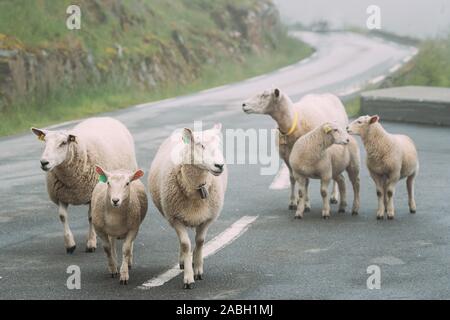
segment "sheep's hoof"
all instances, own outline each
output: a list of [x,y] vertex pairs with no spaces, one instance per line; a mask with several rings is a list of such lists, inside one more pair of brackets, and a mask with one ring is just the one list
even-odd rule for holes
[[198,275],[194,275],[194,280],[203,280],[204,279],[202,274],[196,274]]
[[299,219],[299,220],[303,218],[303,216],[301,215],[296,215],[295,214],[294,219]]
[[325,220],[327,220],[331,217],[327,215],[321,217]]
[[111,278],[114,278],[118,276],[120,274],[117,272],[115,273],[111,273]]
[[96,248],[94,247],[91,248],[87,247],[85,251],[87,253],[92,253],[96,251]]
[[410,209],[410,213],[413,214],[417,213],[416,212],[416,210],[414,209]]
[[352,211],[352,216],[354,216],[358,215],[358,211],[354,211],[356,210]]
[[297,209],[297,205],[291,204],[289,206],[289,210],[296,210]]
[[338,213],[344,213],[347,211],[345,209],[341,208],[338,210]]
[[305,207],[304,212],[310,212],[311,210],[311,208],[309,207]]
[[394,216],[388,216],[387,219],[389,220],[393,220],[394,218]]
[[194,283],[185,283],[183,287],[183,289],[187,289],[191,290],[189,289],[194,289],[194,285],[195,287]]
[[331,198],[330,201],[331,204],[337,204],[338,202],[338,200],[334,198]]
[[73,254],[74,250],[75,252],[76,246],[76,245],[73,246],[69,248],[66,248],[66,253],[69,254]]
[[179,266],[181,270],[184,270],[184,263],[180,263]]
[[121,280],[119,281],[120,285],[128,285],[128,280]]
[[384,216],[377,216],[377,220],[383,220],[384,218]]

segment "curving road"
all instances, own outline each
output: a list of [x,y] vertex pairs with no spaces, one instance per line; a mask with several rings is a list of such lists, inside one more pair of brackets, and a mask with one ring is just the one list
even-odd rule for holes
[[[312,184],[311,193],[313,210],[302,221],[294,220],[293,213],[287,210],[288,191],[268,189],[276,176],[260,176],[260,165],[230,165],[229,190],[222,215],[210,230],[204,281],[197,282],[195,290],[182,290],[182,280],[174,266],[178,255],[178,243],[175,233],[151,204],[135,245],[135,261],[129,286],[119,286],[118,281],[110,279],[106,269],[106,259],[100,247],[95,254],[84,253],[84,245],[87,228],[86,207],[70,207],[69,219],[78,247],[73,255],[66,255],[63,245],[62,227],[57,218],[55,206],[49,201],[44,185],[44,174],[39,167],[41,145],[29,134],[0,139],[0,298],[27,299],[80,299],[87,298],[110,299],[319,299],[371,298],[376,299],[405,298],[450,298],[450,246],[448,205],[450,148],[450,128],[386,123],[387,130],[409,134],[416,142],[420,153],[421,171],[417,184],[418,214],[408,214],[404,181],[399,185],[396,201],[397,214],[394,221],[379,221],[375,220],[376,200],[375,191],[366,169],[362,169],[362,208],[359,216],[332,213],[330,221],[323,221],[320,216],[321,201],[316,182]],[[240,105],[241,100],[261,90],[275,86],[280,87],[295,100],[306,93],[329,91],[345,96],[354,93],[367,84],[381,81],[385,75],[396,70],[416,53],[416,49],[350,33],[315,34],[311,33],[295,34],[316,47],[316,53],[308,59],[270,74],[192,95],[134,107],[108,114],[124,122],[135,136],[139,164],[147,170],[159,144],[175,128],[193,125],[193,120],[203,120],[209,125],[220,120],[226,129],[273,128],[274,124],[268,117],[243,115]],[[367,266],[376,264],[381,268],[381,290],[367,290]],[[66,285],[68,265],[78,265],[81,269],[81,290],[68,290]],[[277,179],[285,179],[282,173]]]

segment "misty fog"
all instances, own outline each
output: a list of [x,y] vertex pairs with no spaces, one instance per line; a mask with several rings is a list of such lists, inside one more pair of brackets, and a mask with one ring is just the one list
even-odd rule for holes
[[287,23],[293,23],[298,21],[307,25],[320,19],[324,19],[330,22],[333,27],[354,26],[362,28],[366,28],[366,20],[368,16],[365,9],[370,5],[378,5],[381,9],[381,14],[382,30],[394,32],[398,34],[418,37],[422,38],[440,36],[450,33],[450,2],[447,0],[377,0],[373,1],[367,0],[341,0],[337,1],[329,0],[274,0],[281,12],[281,14]]

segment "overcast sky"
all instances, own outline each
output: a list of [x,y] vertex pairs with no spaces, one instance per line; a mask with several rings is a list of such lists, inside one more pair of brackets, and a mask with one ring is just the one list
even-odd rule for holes
[[422,37],[437,36],[450,33],[450,0],[374,0],[370,1],[364,0],[274,0],[280,10],[282,15],[289,23],[297,21],[307,24],[321,19],[325,19],[331,22],[335,26],[343,26],[348,25],[357,26],[365,28],[367,17],[366,10],[369,5],[378,5],[381,9],[382,29],[395,32],[399,34]]

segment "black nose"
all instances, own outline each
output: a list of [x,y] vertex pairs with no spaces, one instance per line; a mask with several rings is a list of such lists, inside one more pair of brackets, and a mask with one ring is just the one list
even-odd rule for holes
[[347,138],[346,141],[348,144],[350,141],[350,139]]
[[222,171],[224,166],[224,164],[215,164],[215,167]]
[[46,167],[49,163],[48,161],[44,160],[40,160],[41,165],[42,167]]
[[349,126],[347,126],[346,128],[347,132],[349,130]]
[[242,107],[245,107],[246,105],[246,103],[244,103],[243,102]]
[[120,200],[116,198],[113,198],[112,200],[113,204],[117,205]]

